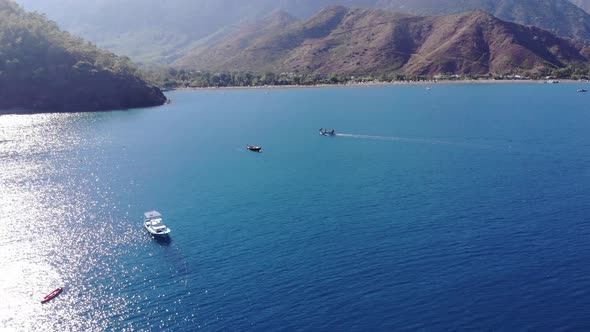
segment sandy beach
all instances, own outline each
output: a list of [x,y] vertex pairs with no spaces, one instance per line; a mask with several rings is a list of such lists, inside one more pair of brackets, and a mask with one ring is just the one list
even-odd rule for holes
[[[556,84],[551,81],[543,80],[498,80],[486,79],[484,80],[450,80],[416,81],[377,82],[352,83],[344,84],[327,84],[305,85],[288,85],[244,86],[218,87],[182,87],[169,90],[170,91],[197,91],[220,90],[266,90],[289,89],[306,89],[329,88],[348,88],[371,87],[396,86],[410,86],[414,85],[423,86],[449,85],[458,84],[530,84],[534,83],[541,84]],[[559,83],[575,83],[588,84],[588,82],[567,79],[563,80],[558,80]]]

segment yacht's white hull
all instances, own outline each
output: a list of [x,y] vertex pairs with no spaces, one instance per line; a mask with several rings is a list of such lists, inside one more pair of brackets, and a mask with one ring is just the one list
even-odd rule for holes
[[158,232],[152,228],[149,221],[148,222],[144,222],[144,228],[152,235],[156,237],[168,237],[170,232],[170,229],[166,227],[167,228],[163,231]]

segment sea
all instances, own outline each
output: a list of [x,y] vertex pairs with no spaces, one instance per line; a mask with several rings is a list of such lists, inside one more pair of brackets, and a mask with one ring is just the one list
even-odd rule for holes
[[[590,94],[576,92],[583,84],[530,84],[472,84],[384,87],[175,91],[167,93],[172,103],[162,107],[98,113],[0,115],[0,331],[566,331],[589,331],[590,323]],[[168,240],[154,240],[143,227],[143,212],[158,210],[172,231]],[[41,304],[39,300],[59,286],[64,291],[49,303]],[[319,128],[336,129],[336,137],[319,136]],[[248,144],[263,147],[261,154],[246,150]]]

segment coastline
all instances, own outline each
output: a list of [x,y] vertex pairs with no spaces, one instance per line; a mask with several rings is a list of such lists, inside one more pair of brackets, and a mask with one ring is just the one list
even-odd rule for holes
[[[183,87],[170,89],[166,91],[205,91],[228,90],[272,90],[295,89],[310,89],[333,88],[348,88],[371,87],[400,86],[425,86],[448,85],[481,84],[531,84],[535,83],[540,84],[555,84],[545,80],[499,80],[488,79],[484,80],[448,80],[426,81],[419,81],[373,82],[338,84],[293,85],[276,85],[254,86],[237,86],[215,87]],[[568,79],[558,80],[559,83],[578,83],[587,84],[590,82]]]
[[140,107],[120,108],[99,110],[81,109],[64,110],[60,110],[38,109],[38,110],[23,108],[14,108],[0,109],[0,117],[4,115],[25,115],[48,114],[74,114],[97,113],[122,112],[139,109],[147,109],[161,107],[171,104],[171,100],[167,98],[163,104],[157,105],[148,106]]

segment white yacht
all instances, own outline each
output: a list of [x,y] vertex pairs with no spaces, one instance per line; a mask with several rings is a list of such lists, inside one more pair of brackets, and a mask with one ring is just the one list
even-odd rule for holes
[[167,237],[171,231],[162,221],[162,216],[159,212],[155,211],[152,211],[144,213],[145,218],[144,222],[144,226],[149,233],[156,237]]

